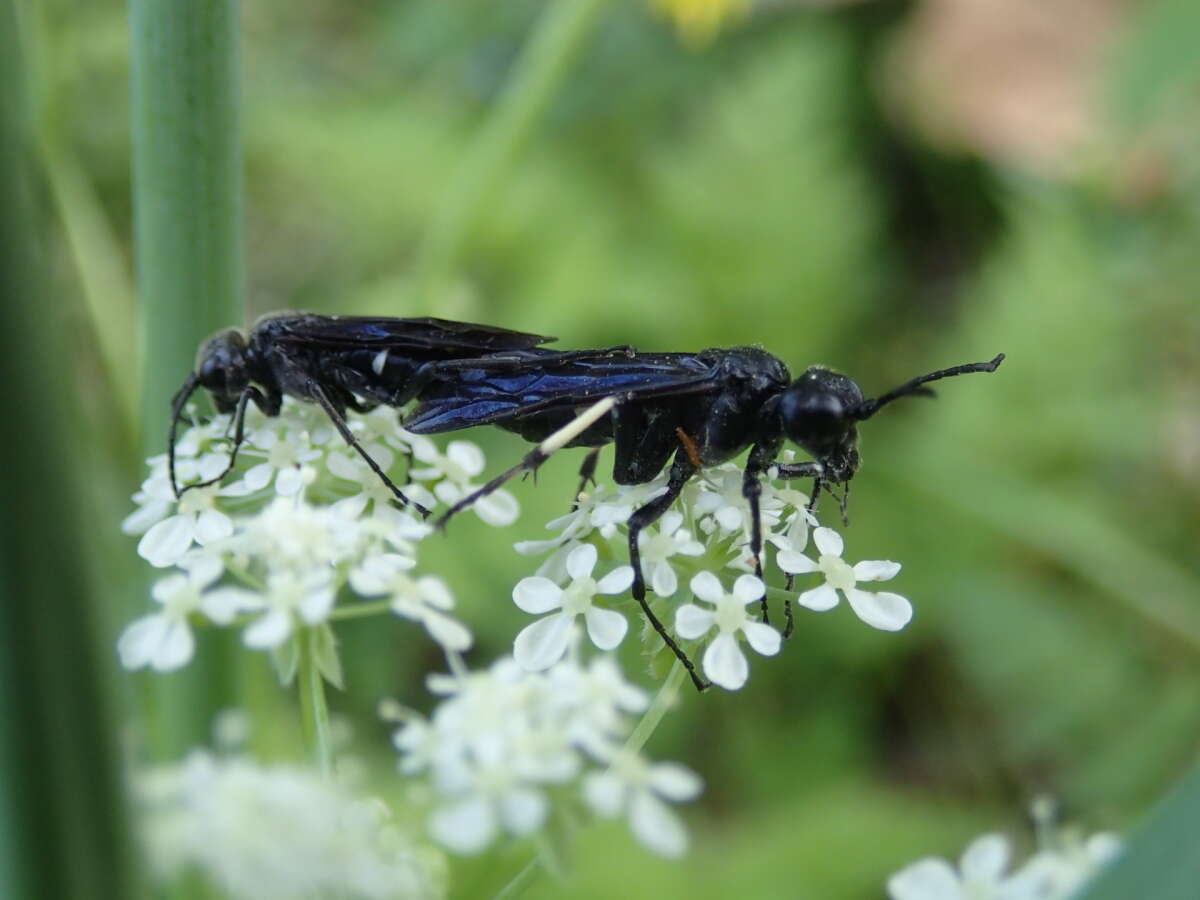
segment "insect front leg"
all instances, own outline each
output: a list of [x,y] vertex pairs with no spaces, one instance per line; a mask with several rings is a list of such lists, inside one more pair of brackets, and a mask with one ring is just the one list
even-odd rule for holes
[[[820,462],[812,461],[797,463],[781,463],[777,465],[776,470],[779,478],[786,480],[811,477],[814,481],[812,496],[805,510],[811,511],[815,504],[818,493],[822,485],[823,467]],[[783,633],[785,639],[791,636],[794,629],[794,623],[790,598],[786,598],[784,607],[785,613],[785,627]],[[787,583],[787,590],[791,590],[794,579],[790,574]]]
[[420,504],[410,499],[395,485],[369,453],[364,448],[350,429],[341,411],[330,398],[324,389],[313,380],[306,382],[306,394],[322,407],[348,445],[353,448],[387,487],[401,506],[412,505],[423,517],[427,517],[430,511]]
[[[230,424],[233,434],[229,460],[222,472],[212,478],[182,486],[177,493],[176,497],[190,489],[204,487],[221,482],[235,468],[237,456],[244,439],[244,421],[248,403],[252,401],[268,416],[278,415],[281,401],[275,392],[264,393],[251,384],[242,390],[233,408],[233,414]],[[174,474],[172,470],[172,480],[174,483]]]
[[[743,496],[748,502],[750,511],[751,529],[750,551],[754,561],[755,575],[763,581],[763,573],[761,560],[762,542],[761,507],[760,501],[762,490],[761,477],[781,445],[781,440],[756,444],[750,452],[743,475]],[[769,624],[769,613],[765,591],[760,601],[762,623]],[[790,607],[785,607],[788,615],[790,621]]]
[[617,397],[609,396],[588,407],[585,411],[543,440],[518,463],[457,502],[435,522],[438,528],[444,527],[451,517],[474,504],[478,500],[492,493],[519,474],[533,472],[555,452],[563,447],[604,416],[612,412],[618,403]]
[[678,645],[655,615],[646,599],[646,589],[640,558],[639,539],[641,531],[659,519],[678,497],[683,487],[697,470],[685,453],[677,453],[673,463],[666,491],[637,510],[630,517],[628,523],[628,542],[631,565],[634,573],[632,593],[650,623],[677,658],[684,666],[697,690],[704,692],[711,684],[701,678],[691,660]]

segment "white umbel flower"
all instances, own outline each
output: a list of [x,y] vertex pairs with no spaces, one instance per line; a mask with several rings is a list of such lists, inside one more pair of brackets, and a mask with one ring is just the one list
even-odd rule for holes
[[[425,468],[414,468],[409,475],[416,481],[438,481],[433,490],[438,500],[448,505],[454,504],[479,487],[472,479],[484,472],[485,458],[479,447],[471,442],[458,440],[449,442],[444,454],[428,439],[414,440],[412,449],[415,459],[425,464]],[[501,488],[472,504],[473,511],[487,524],[500,527],[512,524],[519,516],[519,505],[511,494]]]
[[180,764],[158,767],[137,775],[134,784],[141,832],[152,868],[163,879],[198,871],[225,895],[236,900],[299,900],[316,896],[334,896],[367,900],[415,900],[443,896],[440,853],[418,844],[387,819],[387,807],[378,799],[360,797],[316,772],[295,766],[264,766],[244,757],[222,759],[198,750]]
[[628,623],[620,613],[595,606],[592,599],[598,594],[612,595],[624,593],[632,585],[633,571],[630,566],[622,566],[610,572],[598,581],[591,577],[599,556],[594,545],[582,544],[571,551],[566,561],[567,573],[572,580],[564,589],[546,577],[535,576],[522,579],[513,589],[513,600],[520,609],[531,614],[551,613],[521,631],[514,642],[514,656],[520,665],[531,672],[548,668],[562,658],[569,646],[572,624],[579,615],[584,617],[589,638],[600,650],[612,650],[621,643],[628,629]]
[[621,751],[617,753],[606,771],[588,775],[584,781],[584,796],[594,811],[607,818],[627,814],[631,830],[636,838],[653,852],[668,858],[679,858],[687,851],[687,835],[682,823],[665,801],[686,802],[698,796],[703,786],[699,777],[682,765],[671,763],[650,763],[639,756]]
[[802,592],[797,599],[798,603],[815,611],[827,611],[837,606],[839,590],[844,595],[855,613],[863,622],[882,631],[899,631],[912,619],[912,607],[908,600],[899,594],[884,592],[870,592],[859,589],[857,583],[889,580],[900,571],[900,563],[879,560],[863,561],[852,566],[842,559],[843,543],[841,536],[827,526],[813,529],[813,539],[820,554],[816,562],[797,550],[785,549],[778,551],[776,562],[782,570],[790,574],[824,574],[825,583],[815,588]]
[[678,578],[670,562],[671,557],[677,555],[692,557],[704,555],[704,546],[694,539],[690,531],[681,527],[683,523],[683,515],[675,510],[662,515],[658,529],[647,529],[641,532],[639,546],[643,570],[654,593],[662,597],[674,596],[678,587]]
[[688,640],[699,639],[714,627],[719,632],[706,648],[702,661],[704,672],[713,683],[730,690],[740,689],[748,679],[748,663],[740,648],[737,635],[740,631],[755,652],[768,656],[778,653],[782,637],[774,628],[753,618],[746,606],[761,599],[765,591],[764,583],[754,575],[745,574],[738,577],[731,594],[726,592],[719,578],[711,572],[699,572],[691,581],[691,589],[696,597],[714,606],[713,610],[686,603],[676,611],[675,629],[679,636]]
[[416,564],[414,559],[398,554],[381,554],[369,558],[349,575],[349,583],[356,592],[366,597],[383,595],[389,598],[391,608],[397,615],[422,623],[432,638],[449,651],[464,651],[470,647],[473,639],[470,631],[460,622],[446,614],[454,605],[453,597],[442,578],[427,575],[415,578],[406,573]]
[[917,861],[894,875],[888,880],[887,888],[890,900],[1002,900],[1009,895],[1003,894],[1005,875],[1011,856],[1011,849],[1007,838],[999,834],[986,834],[974,840],[964,851],[957,869],[944,859],[930,857]]
[[173,574],[157,581],[151,591],[153,599],[162,606],[159,612],[137,619],[126,628],[119,639],[117,648],[122,665],[127,669],[148,667],[160,672],[175,670],[190,662],[195,644],[188,618],[198,612],[217,624],[228,624],[236,614],[238,607],[237,599],[214,592],[204,593],[205,589],[219,578],[223,567],[218,557],[204,554],[184,559],[180,565],[186,565],[182,574]]

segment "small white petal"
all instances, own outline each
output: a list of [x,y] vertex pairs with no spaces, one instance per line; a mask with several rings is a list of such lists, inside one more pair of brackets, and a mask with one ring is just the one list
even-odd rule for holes
[[743,634],[751,647],[762,656],[773,656],[779,652],[782,638],[779,632],[769,625],[761,622],[747,621],[742,627]]
[[614,817],[619,814],[625,803],[626,785],[616,774],[610,771],[588,774],[584,780],[583,791],[586,802],[598,814],[605,817]]
[[733,597],[743,604],[749,604],[762,598],[765,593],[765,586],[761,580],[752,574],[743,574],[736,579],[733,589]]
[[888,631],[899,631],[911,620],[913,612],[911,605],[907,599],[898,594],[885,592],[874,593],[852,588],[847,593],[847,598],[853,610],[863,622],[877,629]]
[[212,622],[222,625],[229,624],[240,610],[255,608],[261,604],[261,598],[257,595],[241,589],[229,587],[209,591],[201,596],[200,609]]
[[742,525],[742,515],[741,511],[731,506],[725,506],[717,511],[714,517],[722,529],[727,532],[737,529]]
[[600,579],[597,585],[597,593],[608,595],[612,595],[625,593],[632,585],[634,574],[632,567],[627,565],[613,570]]
[[722,583],[714,573],[707,571],[698,572],[691,580],[690,585],[691,590],[697,597],[710,603],[717,604],[726,595]]
[[677,802],[685,802],[696,798],[701,792],[703,784],[699,776],[687,767],[676,763],[657,763],[650,767],[649,784],[655,792],[668,799]]
[[250,492],[258,491],[265,487],[270,481],[274,470],[270,464],[263,462],[248,469],[242,479],[245,485],[246,489]]
[[713,611],[704,609],[696,605],[689,603],[679,607],[676,611],[675,622],[675,631],[682,639],[689,640],[700,638],[713,626],[715,619]]
[[[448,610],[454,608],[454,598],[446,584],[440,577],[428,575],[420,577],[416,582],[423,601],[430,606],[442,610]],[[415,565],[415,561],[410,558],[404,558],[407,564],[403,568],[410,568]]]
[[430,636],[439,644],[448,650],[459,652],[469,649],[473,642],[473,635],[467,627],[457,620],[430,609],[422,618],[423,623]]
[[959,879],[953,868],[945,860],[934,858],[926,858],[913,863],[895,874],[887,881],[887,890],[891,900],[965,900]]
[[813,540],[821,554],[826,554],[841,557],[844,547],[843,540],[837,532],[827,527],[819,527],[813,530]]
[[468,441],[456,440],[450,442],[447,446],[445,454],[447,459],[463,470],[466,475],[472,477],[481,473],[485,466],[485,458],[481,449],[476,445]]
[[573,617],[559,613],[546,616],[523,629],[517,636],[514,642],[514,657],[521,667],[527,671],[541,671],[558,662],[567,651]]
[[589,577],[595,566],[598,558],[597,548],[593,545],[584,543],[572,550],[567,557],[566,566],[568,575],[573,579]]
[[486,524],[496,527],[503,527],[513,524],[520,515],[519,503],[513,495],[503,490],[498,490],[474,502],[473,508],[478,517]]
[[210,509],[202,512],[198,515],[195,528],[195,535],[198,543],[206,545],[226,538],[233,534],[233,524],[231,519],[223,513]]
[[546,798],[539,792],[528,788],[519,788],[508,791],[500,799],[500,813],[506,829],[511,833],[517,835],[524,835],[538,828],[544,822],[547,808]]
[[960,861],[960,870],[965,880],[992,882],[998,881],[1008,865],[1011,851],[1008,840],[1004,835],[994,833],[983,835],[972,841],[965,850]]
[[300,603],[298,609],[301,618],[310,625],[318,623],[325,620],[334,604],[335,594],[328,588],[323,587],[307,591]]
[[790,574],[809,574],[819,570],[818,564],[801,553],[793,550],[780,549],[776,556],[776,563],[781,570]]
[[362,476],[362,464],[357,456],[353,456],[349,453],[344,451],[336,451],[328,454],[326,461],[326,469],[332,474],[338,478],[349,481],[359,481]]
[[438,809],[430,818],[429,830],[434,840],[452,851],[463,853],[475,853],[481,851],[494,839],[496,831],[495,816],[490,806],[482,796],[473,796],[464,801]]
[[138,544],[137,553],[153,566],[161,568],[174,565],[192,545],[194,533],[194,516],[181,514],[172,516],[157,523],[149,528]]
[[737,690],[746,683],[748,676],[748,663],[734,636],[728,633],[719,634],[710,644],[703,655],[703,668],[705,673],[712,682],[728,690]]
[[521,579],[514,588],[512,595],[514,603],[523,611],[530,614],[542,614],[562,607],[563,589],[547,578],[540,576],[531,576]]
[[143,534],[152,526],[163,519],[170,512],[172,505],[168,500],[151,501],[150,503],[136,510],[124,519],[121,524],[121,531],[126,534],[135,535]]
[[[278,495],[288,497],[294,496],[300,492],[305,484],[304,470],[296,466],[290,466],[280,470],[276,478],[275,488]],[[329,458],[333,458],[338,455],[335,454]],[[361,515],[361,509],[358,514]]]
[[873,560],[871,561],[862,561],[854,565],[853,570],[856,580],[860,582],[870,582],[891,580],[900,570],[902,565],[891,561]]
[[164,672],[178,669],[190,661],[194,651],[194,639],[190,629],[185,622],[178,621],[169,623],[150,662],[155,671]]
[[1117,857],[1123,849],[1122,841],[1117,835],[1110,832],[1098,832],[1087,839],[1085,846],[1085,851],[1090,860],[1097,865],[1106,865]]
[[678,588],[678,581],[675,571],[668,561],[656,563],[651,573],[650,586],[656,595],[663,597],[669,597],[674,595]]
[[247,646],[258,649],[264,649],[276,647],[282,644],[292,634],[292,622],[290,616],[280,610],[273,610],[268,612],[246,628],[242,638]]
[[624,616],[614,611],[591,606],[585,611],[585,619],[589,637],[594,645],[604,651],[612,650],[620,644],[627,632],[628,624]]
[[139,669],[149,664],[162,640],[168,626],[167,620],[161,614],[154,614],[137,619],[125,628],[118,641],[117,648],[122,667],[128,670]]
[[662,857],[679,858],[687,851],[687,834],[678,816],[664,803],[646,791],[638,791],[633,797],[630,813],[630,827],[635,837],[645,846]]
[[838,595],[836,590],[828,584],[824,584],[816,588],[802,592],[797,598],[797,603],[815,611],[826,611],[835,607],[838,602]]

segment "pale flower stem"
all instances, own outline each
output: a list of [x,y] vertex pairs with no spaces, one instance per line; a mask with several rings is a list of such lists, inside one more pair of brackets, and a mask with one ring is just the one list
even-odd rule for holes
[[388,613],[391,608],[391,601],[384,601],[357,603],[349,606],[333,609],[327,618],[331,621],[338,621],[373,616]]
[[542,855],[538,853],[499,890],[494,896],[494,900],[515,900],[523,894],[536,880],[543,869]]
[[539,832],[535,837],[537,852],[519,872],[495,894],[494,900],[514,900],[522,895],[537,879],[543,872],[551,874],[560,880],[565,877],[561,861],[544,834]]
[[640,752],[658,726],[668,710],[674,706],[681,686],[686,676],[685,669],[677,659],[673,664],[652,702],[625,742],[624,749],[625,754],[636,754]]
[[303,628],[299,634],[300,650],[298,680],[303,730],[306,742],[317,762],[322,775],[328,777],[332,774],[333,754],[329,713],[324,690],[324,682],[316,662],[316,652],[315,643],[318,638],[316,628]]

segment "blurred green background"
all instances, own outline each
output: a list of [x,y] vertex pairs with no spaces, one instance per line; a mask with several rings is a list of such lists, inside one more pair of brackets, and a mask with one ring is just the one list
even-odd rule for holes
[[[564,348],[624,344],[670,350],[759,343],[798,370],[818,361],[850,373],[872,394],[930,369],[1008,354],[998,375],[946,383],[937,403],[901,403],[862,428],[863,469],[854,484],[847,556],[904,562],[894,588],[914,601],[916,620],[898,636],[865,629],[844,606],[826,616],[805,615],[779,658],[755,661],[745,691],[685,697],[647,748],[653,757],[687,761],[708,783],[703,799],[686,812],[695,846],[682,865],[655,860],[617,826],[587,829],[571,858],[570,896],[878,898],[887,874],[927,853],[955,856],[973,835],[996,828],[1027,836],[1023,810],[1041,792],[1059,798],[1065,817],[1093,828],[1127,829],[1193,761],[1200,730],[1200,334],[1200,6],[1188,1],[979,4],[962,1],[754,4],[713,35],[682,39],[659,4],[614,1],[603,8],[542,115],[488,197],[447,279],[418,292],[412,275],[427,231],[546,3],[530,1],[249,3],[241,9],[248,299],[246,321],[275,308],[474,320],[559,336]],[[120,3],[18,2],[33,159],[31,183],[44,250],[37,310],[69,341],[75,500],[99,622],[97,658],[114,695],[111,733],[124,733],[146,708],[149,676],[117,674],[113,642],[121,626],[146,607],[145,572],[117,526],[141,477],[132,265],[128,21]],[[564,456],[517,489],[524,517],[503,541],[469,515],[428,548],[429,569],[445,574],[478,638],[475,665],[504,652],[523,618],[508,599],[512,584],[532,568],[507,542],[538,537],[573,489],[576,462]],[[341,626],[348,690],[330,701],[376,753],[382,779],[391,763],[373,704],[383,693],[422,705],[421,673],[441,665],[431,645],[412,627]],[[453,866],[453,896],[490,896],[527,861],[525,845]],[[291,716],[290,699],[259,671],[217,679],[192,713],[202,734],[208,710],[240,701],[232,683],[258,683],[256,704]],[[474,433],[496,468],[525,451],[513,435]],[[544,878],[527,897],[562,897],[565,885]],[[173,389],[185,371],[156,372]]]

